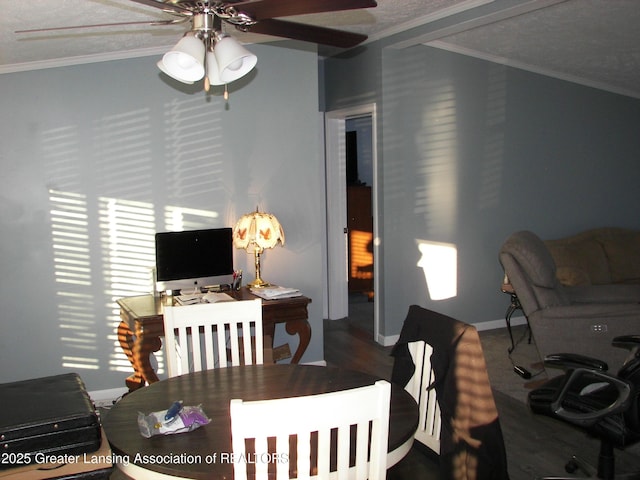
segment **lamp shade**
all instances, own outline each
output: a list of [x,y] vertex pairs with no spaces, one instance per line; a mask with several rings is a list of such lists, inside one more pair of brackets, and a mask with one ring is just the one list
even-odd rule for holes
[[235,225],[233,233],[233,242],[235,247],[244,249],[250,252],[255,251],[261,252],[262,250],[275,247],[279,241],[283,246],[285,242],[284,232],[278,220],[274,215],[257,211],[243,215]]
[[257,57],[245,48],[233,38],[229,36],[223,36],[216,41],[214,50],[218,65],[220,78],[223,82],[228,83],[238,79],[250,72],[254,68],[257,63]]
[[177,80],[185,82],[194,82],[203,78],[205,74],[204,64],[205,48],[204,42],[200,39],[192,35],[187,34],[177,43],[175,47],[164,55],[162,61],[163,71]]

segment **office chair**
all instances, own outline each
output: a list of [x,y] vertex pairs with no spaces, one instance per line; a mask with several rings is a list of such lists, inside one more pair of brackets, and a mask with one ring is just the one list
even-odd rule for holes
[[[565,373],[550,380],[541,387],[530,392],[528,398],[530,408],[535,413],[557,418],[578,428],[600,440],[600,450],[597,467],[597,477],[604,479],[624,478],[629,479],[640,479],[640,472],[619,475],[615,474],[614,448],[623,449],[640,441],[640,335],[615,337],[612,346],[629,350],[630,354],[617,375],[609,374],[607,364],[597,359],[577,354],[559,354],[547,356],[545,360],[545,367],[563,369]],[[564,466],[568,474],[580,470],[588,474],[594,469],[575,456]],[[556,479],[576,477],[554,477],[547,477]]]

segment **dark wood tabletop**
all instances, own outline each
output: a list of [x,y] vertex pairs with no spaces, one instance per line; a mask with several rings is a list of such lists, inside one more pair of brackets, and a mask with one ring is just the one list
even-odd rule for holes
[[[104,429],[119,467],[127,474],[126,464],[130,463],[154,472],[194,479],[233,479],[233,463],[223,461],[225,456],[232,452],[229,405],[230,399],[258,400],[298,396],[330,392],[372,384],[379,378],[363,373],[338,368],[307,365],[277,364],[232,367],[209,370],[166,379],[128,394],[109,411],[103,421]],[[185,406],[201,405],[211,422],[189,433],[145,438],[140,434],[137,423],[138,412],[149,413],[167,409],[175,400],[182,400]],[[418,421],[418,407],[410,394],[400,387],[392,384],[388,454],[394,463],[409,450]]]

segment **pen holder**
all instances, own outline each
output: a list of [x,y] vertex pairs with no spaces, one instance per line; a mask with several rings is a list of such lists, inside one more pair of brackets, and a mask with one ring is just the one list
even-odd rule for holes
[[233,284],[232,285],[232,290],[236,291],[240,290],[242,283],[242,270],[234,272]]

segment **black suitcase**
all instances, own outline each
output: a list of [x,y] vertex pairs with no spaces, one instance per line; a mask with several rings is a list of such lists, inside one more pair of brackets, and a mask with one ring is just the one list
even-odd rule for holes
[[77,455],[96,451],[100,447],[101,439],[101,429],[98,416],[81,379],[78,374],[71,373],[10,383],[0,384],[0,469],[15,467],[36,463],[50,463],[52,456]]

